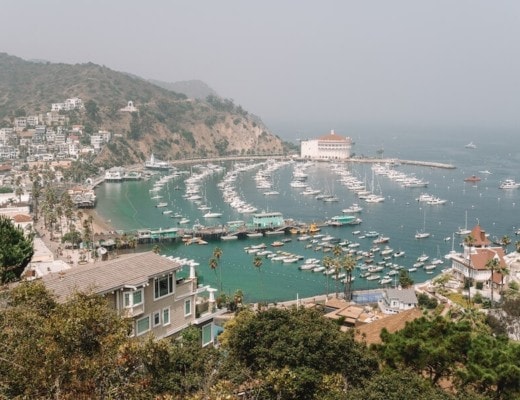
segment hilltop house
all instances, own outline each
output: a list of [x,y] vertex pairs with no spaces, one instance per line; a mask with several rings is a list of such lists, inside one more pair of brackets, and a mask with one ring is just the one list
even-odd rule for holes
[[[198,287],[194,263],[189,263],[189,274],[184,274],[183,268],[187,261],[169,258],[150,252],[124,256],[104,262],[91,263],[57,273],[51,273],[42,277],[42,281],[57,297],[58,301],[64,301],[75,291],[95,293],[104,296],[110,305],[122,315],[132,319],[132,336],[142,336],[151,333],[157,338],[163,338],[177,334],[189,326],[193,325],[202,328],[202,346],[213,343],[214,333],[213,318],[221,312],[215,309],[214,289],[207,287]],[[209,292],[209,301],[203,301],[200,292]]]
[[486,265],[491,259],[496,258],[499,263],[499,269],[506,267],[505,255],[502,247],[498,246],[491,246],[491,242],[486,236],[485,231],[478,225],[472,229],[470,236],[474,239],[471,246],[464,242],[463,253],[451,253],[449,257],[452,263],[451,268],[453,274],[455,278],[462,282],[469,280],[475,283],[479,283],[491,285],[500,290],[505,282],[504,277],[500,272],[494,271],[491,277],[491,271]]

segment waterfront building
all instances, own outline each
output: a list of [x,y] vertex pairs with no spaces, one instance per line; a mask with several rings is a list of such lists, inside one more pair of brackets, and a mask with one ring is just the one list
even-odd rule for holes
[[471,247],[467,242],[463,243],[463,253],[452,252],[448,256],[451,261],[451,270],[455,278],[462,282],[470,280],[474,283],[481,283],[490,286],[494,281],[495,286],[502,284],[503,276],[498,272],[494,271],[492,278],[491,271],[486,265],[491,259],[496,258],[499,263],[499,268],[503,268],[507,265],[504,257],[505,256],[503,248],[499,246],[491,246],[491,242],[486,236],[485,231],[478,225],[472,229],[470,235],[473,239]]
[[[189,326],[198,326],[202,331],[202,346],[213,343],[215,328],[212,319],[221,313],[215,306],[214,289],[206,286],[199,288],[195,271],[196,263],[186,260],[169,258],[150,252],[122,256],[105,262],[91,263],[57,273],[51,273],[42,277],[42,281],[48,289],[56,295],[59,302],[64,302],[75,292],[95,293],[104,297],[110,306],[116,310],[119,314],[132,320],[132,336],[140,337],[151,333],[156,339],[177,335]],[[189,265],[189,274],[186,278],[182,276],[182,267]],[[209,293],[209,300],[199,296],[204,292]]]
[[257,213],[253,214],[252,219],[252,224],[255,229],[270,229],[284,227],[285,223],[283,216],[280,212],[264,212],[262,213]]
[[345,160],[349,158],[351,153],[352,141],[351,137],[344,137],[335,133],[332,129],[331,132],[316,139],[307,140],[301,141],[301,157],[306,159],[329,160]]

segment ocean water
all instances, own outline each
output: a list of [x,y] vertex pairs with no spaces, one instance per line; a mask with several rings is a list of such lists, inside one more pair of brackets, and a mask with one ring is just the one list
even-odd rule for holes
[[[384,157],[449,163],[455,165],[457,169],[444,169],[401,165],[395,169],[428,181],[428,188],[406,188],[384,176],[375,176],[373,182],[385,198],[384,203],[366,204],[340,183],[329,163],[317,163],[307,169],[309,187],[333,193],[340,198],[340,202],[326,203],[311,196],[300,195],[302,190],[289,187],[294,165],[283,166],[273,174],[273,189],[281,193],[277,196],[265,196],[256,188],[253,178],[258,168],[240,174],[236,183],[237,190],[242,198],[262,211],[278,211],[288,218],[304,222],[323,221],[340,214],[341,210],[356,202],[365,207],[360,216],[363,221],[359,226],[325,227],[321,233],[360,243],[360,248],[367,250],[373,246],[372,239],[358,239],[353,231],[376,231],[390,238],[389,247],[406,252],[405,257],[391,260],[409,269],[420,254],[441,258],[451,250],[458,247],[463,238],[452,234],[466,223],[470,229],[478,222],[491,238],[507,235],[515,242],[515,232],[519,226],[520,189],[504,191],[498,187],[501,180],[508,178],[520,180],[520,140],[514,136],[502,136],[499,141],[490,134],[473,137],[448,132],[443,135],[381,134],[365,138],[356,138],[355,153],[374,157],[378,149],[384,148]],[[284,264],[264,258],[260,269],[253,266],[254,256],[245,252],[243,247],[264,243],[272,250],[281,250],[319,259],[332,254],[305,248],[306,242],[296,241],[297,235],[287,235],[293,239],[281,248],[270,247],[271,243],[281,237],[269,237],[232,241],[214,241],[207,245],[161,244],[161,254],[192,258],[199,263],[198,274],[203,283],[218,287],[220,280],[224,292],[232,294],[239,288],[244,292],[246,301],[280,301],[317,295],[341,290],[341,284],[323,274],[298,270],[298,264]],[[248,220],[250,216],[239,213],[223,201],[221,192],[217,186],[225,172],[215,174],[204,179],[201,191],[204,202],[211,206],[212,210],[223,214],[221,218],[204,219],[196,204],[183,198],[186,177],[199,170],[192,167],[184,177],[173,180],[161,191],[162,201],[169,203],[169,208],[156,208],[149,191],[159,176],[147,181],[102,184],[96,191],[98,199],[96,211],[117,229],[129,231],[141,228],[178,227],[178,220],[162,213],[165,209],[180,213],[190,219],[189,228],[196,222],[208,226],[225,223],[232,220]],[[351,173],[371,185],[372,181],[371,164],[352,164],[348,165]],[[430,206],[415,200],[422,193],[428,193],[447,200],[445,205]],[[430,275],[420,268],[410,275],[416,283],[431,279],[447,266],[445,262]],[[381,287],[376,281],[365,281],[356,271],[353,289],[368,289]],[[217,273],[211,271],[208,264],[215,246],[223,250]],[[419,240],[414,238],[415,232],[424,229],[432,234],[429,238]],[[476,184],[466,183],[463,178],[477,174],[482,180]],[[463,146],[473,140],[478,148],[469,150]],[[223,163],[226,172],[232,167],[233,163]],[[481,170],[490,170],[490,175],[481,174]],[[375,261],[382,259],[377,255]]]

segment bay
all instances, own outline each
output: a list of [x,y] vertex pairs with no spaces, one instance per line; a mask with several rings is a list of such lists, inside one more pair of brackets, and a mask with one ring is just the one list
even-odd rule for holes
[[[385,197],[384,203],[365,203],[343,185],[329,163],[316,163],[307,169],[307,184],[313,188],[334,193],[341,201],[328,203],[301,194],[301,189],[292,188],[289,184],[295,164],[288,164],[273,173],[273,189],[281,193],[276,196],[265,196],[256,187],[253,177],[260,167],[239,174],[236,185],[240,197],[262,211],[279,211],[287,218],[308,223],[327,220],[356,201],[363,206],[362,224],[356,226],[324,227],[321,233],[360,243],[360,248],[367,249],[373,246],[372,239],[357,239],[353,231],[376,231],[390,238],[389,247],[406,252],[405,258],[397,258],[391,261],[409,269],[420,254],[441,258],[453,248],[458,249],[462,237],[452,235],[460,227],[464,226],[466,212],[470,229],[478,222],[491,238],[509,235],[515,242],[515,231],[520,224],[518,218],[519,190],[505,191],[498,188],[500,181],[507,178],[516,178],[520,158],[517,139],[503,141],[484,141],[482,136],[478,137],[477,149],[467,149],[464,145],[474,138],[449,136],[443,137],[415,137],[408,135],[382,135],[377,139],[364,141],[356,138],[356,153],[374,157],[377,150],[384,148],[384,157],[453,163],[456,169],[447,169],[402,165],[395,169],[430,182],[427,188],[405,188],[384,176],[375,176],[374,181]],[[221,277],[223,291],[232,295],[238,288],[245,292],[245,301],[265,301],[274,302],[335,292],[336,281],[322,274],[298,270],[298,264],[284,264],[264,258],[261,268],[254,268],[252,255],[245,252],[243,247],[264,243],[273,251],[278,250],[269,245],[278,238],[263,238],[232,241],[214,241],[205,246],[176,243],[161,243],[161,254],[191,258],[199,263],[198,274],[203,283],[217,288]],[[142,228],[181,227],[170,215],[163,214],[164,208],[158,208],[149,191],[159,176],[147,181],[116,183],[103,183],[96,191],[98,201],[96,209],[99,215],[108,220],[118,230],[130,231]],[[217,185],[234,164],[230,162],[221,164],[224,170],[204,178],[201,195],[213,211],[223,213],[220,218],[205,219],[196,204],[184,198],[185,179],[199,170],[194,166],[185,175],[169,182],[160,193],[172,213],[180,213],[190,220],[189,228],[196,223],[206,225],[223,224],[232,220],[247,220],[251,217],[239,213],[223,201],[222,194]],[[296,241],[297,235],[288,235],[292,240],[279,249],[311,258],[322,258],[328,254],[305,248],[306,242]],[[350,173],[371,184],[372,179],[371,164],[348,163]],[[415,200],[423,191],[447,200],[445,205],[430,206]],[[416,283],[431,279],[448,265],[437,266],[433,276],[420,268],[410,275]],[[368,281],[359,277],[357,270],[353,289],[368,289],[381,287],[377,281]],[[217,273],[211,271],[208,264],[215,246],[223,250]],[[432,234],[429,238],[416,240],[414,234],[423,228]],[[477,174],[482,180],[476,184],[466,183],[463,178]],[[484,170],[490,170],[491,174],[480,174]]]

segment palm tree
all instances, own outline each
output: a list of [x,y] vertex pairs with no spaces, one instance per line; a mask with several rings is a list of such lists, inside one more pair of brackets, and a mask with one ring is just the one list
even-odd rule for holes
[[511,240],[508,235],[503,235],[500,241],[501,246],[504,248],[504,251],[507,255],[507,248],[508,246],[511,242]]
[[520,241],[516,241],[515,244],[515,248],[516,252],[520,253]]
[[152,251],[156,254],[159,254],[160,252],[160,246],[156,244],[152,247]]
[[[259,256],[255,256],[253,260],[253,265],[260,273],[261,271],[261,267],[263,263],[262,258]],[[261,292],[263,292],[262,288],[263,286],[262,280],[260,275],[260,280]],[[260,302],[259,303],[260,305]]]
[[341,259],[341,265],[343,269],[346,273],[345,298],[348,301],[350,301],[352,296],[351,284],[352,282],[352,273],[355,267],[356,263],[355,259],[350,255],[347,255]]
[[500,260],[496,254],[495,256],[487,261],[485,265],[488,270],[491,270],[490,284],[491,286],[491,307],[493,307],[494,299],[493,293],[494,288],[493,281],[493,276],[494,272],[500,264]]
[[469,266],[468,271],[468,302],[470,306],[471,304],[471,291],[472,281],[471,274],[472,276],[471,255],[471,250],[473,246],[475,243],[475,238],[470,234],[464,238],[464,245],[468,247],[469,248],[468,255]]
[[[216,269],[219,265],[219,262],[221,257],[223,253],[222,249],[218,248],[220,247],[215,247],[213,251],[213,257],[216,261],[215,270],[216,273]],[[219,268],[219,290],[221,294],[222,292],[222,270],[223,269]]]
[[[327,256],[325,256],[322,261],[322,265],[326,268],[326,271],[328,271],[328,269],[332,267],[333,263],[333,259],[331,257]],[[328,300],[329,288],[329,275],[328,273],[326,274],[327,280],[326,278],[327,286],[326,297]]]
[[216,276],[216,271],[218,267],[218,261],[216,257],[211,257],[209,261],[209,265],[210,269],[215,273]]

